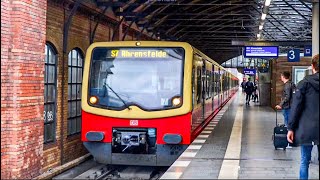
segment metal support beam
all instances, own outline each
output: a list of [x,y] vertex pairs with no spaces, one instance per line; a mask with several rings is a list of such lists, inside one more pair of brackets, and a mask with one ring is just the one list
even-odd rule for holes
[[146,27],[147,27],[150,25],[146,23],[142,26],[144,27],[142,29],[137,36],[136,40],[138,40],[138,42],[141,38],[141,36]]
[[122,38],[122,41],[124,41],[126,36],[129,31],[129,30],[133,24],[136,20],[136,17],[134,20],[130,22],[129,26],[127,27],[125,32]]
[[310,41],[233,41],[230,43],[234,46],[303,46],[312,44],[312,42]]
[[118,23],[116,27],[116,29],[114,29],[111,41],[114,41],[115,36],[117,33],[117,32],[119,29],[121,25],[125,18],[123,16],[120,21]]
[[66,53],[68,36],[69,28],[71,24],[73,16],[76,12],[79,6],[82,1],[83,0],[77,0],[74,5],[69,16],[68,15],[67,21],[64,25],[63,36],[63,52]]
[[[67,20],[64,24],[63,29],[63,46],[62,61],[63,59],[62,68],[62,89],[64,89],[65,75],[65,60],[67,51],[68,39],[68,34],[70,26],[72,22],[72,19],[78,8],[82,0],[77,0],[74,5],[71,11],[69,16],[68,16]],[[64,138],[63,133],[64,127],[64,123],[61,123],[60,130],[60,161],[61,165],[64,164],[64,148],[63,143]],[[61,99],[64,103],[65,98],[64,95],[66,93],[62,93]],[[61,105],[61,112],[65,111],[64,110],[64,104],[63,102]],[[63,120],[64,118],[64,113],[61,114],[62,118]],[[64,10],[64,20],[65,18],[65,8]]]
[[284,3],[290,7],[303,18],[306,20],[308,20],[306,17],[297,10],[290,4],[285,0],[282,1],[286,2]]
[[[95,36],[96,30],[100,22],[102,16],[100,14],[100,17],[99,15],[95,26],[92,32],[91,33],[90,40],[90,44],[94,42],[93,41]],[[105,7],[102,13],[102,14],[106,14],[105,13],[108,7]]]

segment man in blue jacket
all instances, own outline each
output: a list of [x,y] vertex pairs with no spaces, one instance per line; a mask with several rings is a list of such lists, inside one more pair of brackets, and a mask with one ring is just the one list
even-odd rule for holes
[[301,146],[301,154],[300,175],[300,179],[308,179],[308,173],[309,165],[311,158],[311,152],[314,145],[318,145],[318,153],[319,151],[319,53],[312,58],[312,67],[313,75],[306,76],[298,85],[293,96],[293,101],[288,126],[288,131],[287,138],[290,143]]

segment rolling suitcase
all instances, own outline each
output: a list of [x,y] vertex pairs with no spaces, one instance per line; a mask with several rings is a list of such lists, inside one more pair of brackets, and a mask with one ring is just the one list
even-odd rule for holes
[[283,148],[283,150],[286,150],[287,144],[288,146],[287,135],[287,127],[286,127],[283,125],[278,125],[277,120],[277,110],[276,112],[276,127],[274,127],[273,137],[273,141],[275,149],[277,150],[279,148]]

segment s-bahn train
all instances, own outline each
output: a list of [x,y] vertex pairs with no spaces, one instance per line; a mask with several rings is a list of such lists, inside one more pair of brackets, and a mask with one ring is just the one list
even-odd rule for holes
[[207,56],[189,44],[184,42],[146,41],[120,41],[118,42],[99,42],[91,44],[86,53],[83,77],[82,96],[82,133],[81,138],[85,146],[97,162],[105,164],[116,164],[154,166],[170,166],[192,142],[224,104],[238,89],[238,79],[233,75]]

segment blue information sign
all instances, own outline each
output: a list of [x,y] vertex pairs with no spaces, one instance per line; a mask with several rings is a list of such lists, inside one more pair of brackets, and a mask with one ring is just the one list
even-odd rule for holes
[[271,58],[278,57],[278,46],[245,46],[244,53],[244,57],[247,58]]
[[312,56],[312,46],[310,45],[308,45],[304,47],[304,55],[305,57],[309,57]]
[[255,69],[248,69],[244,68],[244,74],[249,75],[255,75],[256,71]]
[[299,62],[300,60],[300,50],[298,49],[291,49],[290,51],[289,49],[287,56],[288,62]]

